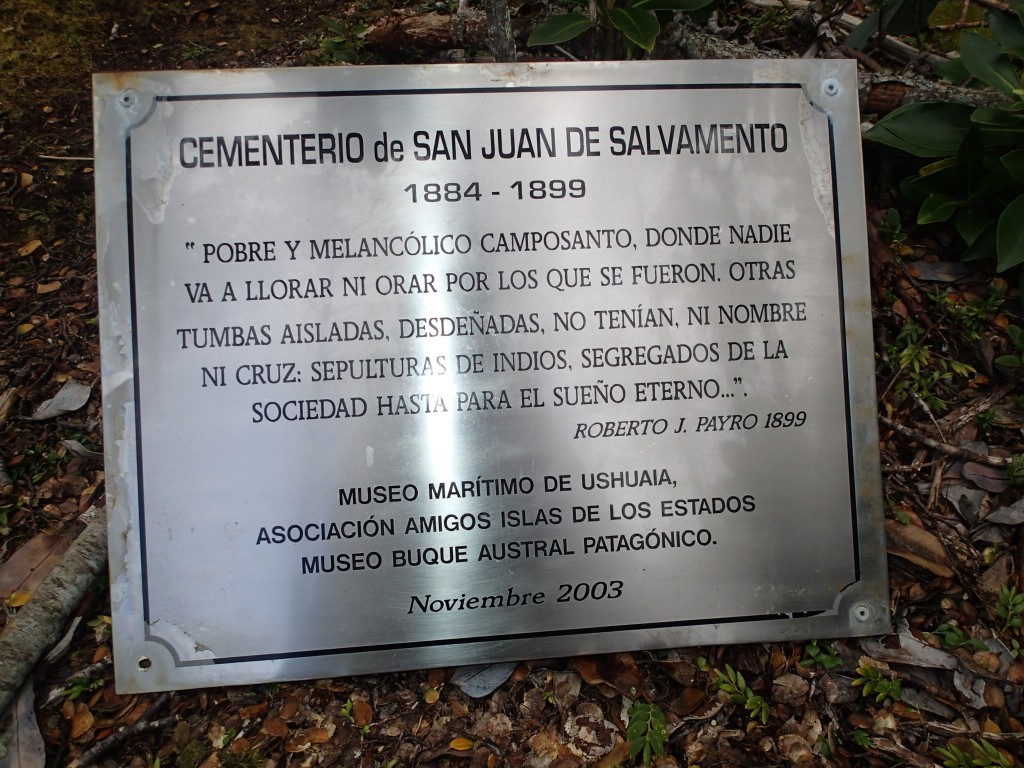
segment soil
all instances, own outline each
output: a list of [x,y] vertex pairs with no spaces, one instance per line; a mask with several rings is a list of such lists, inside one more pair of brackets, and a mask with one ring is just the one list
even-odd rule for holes
[[[951,235],[894,226],[889,187],[893,158],[868,151],[878,373],[893,611],[899,631],[880,642],[778,643],[524,662],[496,675],[495,690],[476,698],[466,693],[455,668],[294,683],[142,695],[117,695],[112,686],[107,585],[96,583],[77,613],[82,620],[69,650],[35,672],[36,713],[49,767],[82,760],[112,767],[309,765],[558,766],[631,764],[624,712],[633,699],[656,704],[667,718],[669,738],[657,765],[932,765],[954,747],[972,756],[991,744],[990,764],[1016,765],[1024,736],[1020,696],[1024,667],[1014,653],[1024,609],[1009,590],[1023,590],[1020,490],[1005,469],[978,461],[978,455],[1006,457],[1022,453],[1020,379],[992,361],[1011,350],[1006,329],[1021,324],[1018,296],[982,265],[960,265]],[[391,10],[368,2],[214,0],[4,0],[0,6],[0,393],[0,486],[0,566],[31,547],[59,553],[103,499],[97,321],[90,72],[301,66],[320,62],[326,16],[370,24]],[[789,22],[782,12],[730,6],[738,35],[801,55],[809,28]],[[71,380],[93,388],[86,406],[55,419],[26,419]],[[924,348],[924,371],[938,374],[930,390],[911,387],[899,356]],[[452,53],[368,52],[356,42],[342,53],[401,63],[454,57]],[[407,7],[409,13],[446,10],[439,4]],[[985,523],[985,515],[1005,509],[1002,524]],[[8,614],[20,606],[17,590],[6,599]],[[909,324],[921,332],[908,342]]]

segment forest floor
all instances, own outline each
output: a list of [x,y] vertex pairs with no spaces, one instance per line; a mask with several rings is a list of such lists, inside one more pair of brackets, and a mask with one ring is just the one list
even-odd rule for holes
[[[660,765],[935,765],[960,748],[960,765],[1015,765],[1024,759],[1023,662],[1017,660],[1024,603],[1024,507],[1019,476],[998,460],[1024,453],[1022,381],[993,359],[1013,351],[1007,328],[1022,325],[1020,296],[983,263],[960,264],[955,239],[945,232],[898,225],[890,157],[873,148],[866,152],[882,460],[894,633],[886,638],[710,647],[528,662],[486,670],[475,692],[457,668],[162,694],[118,695],[113,688],[107,582],[99,580],[76,611],[81,620],[65,653],[39,666],[31,681],[36,701],[14,726],[27,748],[30,730],[42,738],[48,766],[89,763],[132,767],[302,765],[558,766],[631,764],[623,714],[634,698],[657,704],[666,715],[668,739]],[[323,16],[370,24],[391,12],[371,2],[251,0],[66,0],[5,0],[0,15],[0,599],[11,617],[101,504],[104,496],[97,318],[91,72],[302,66],[322,63]],[[794,11],[726,4],[716,22],[738,40],[800,56],[816,41]],[[375,63],[472,60],[486,51],[373,50],[353,33],[337,40],[337,54]],[[36,421],[28,418],[71,381],[89,388],[85,403]],[[743,675],[737,702],[719,689],[728,668]],[[414,14],[448,13],[440,3],[404,9]],[[516,15],[536,14],[543,6],[523,2]],[[894,63],[862,57],[868,67]]]

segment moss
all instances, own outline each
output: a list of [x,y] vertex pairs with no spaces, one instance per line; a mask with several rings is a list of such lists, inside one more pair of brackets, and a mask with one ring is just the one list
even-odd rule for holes
[[259,768],[264,764],[264,759],[261,753],[256,749],[251,748],[235,752],[228,750],[221,754],[221,763],[223,768]]
[[178,757],[175,764],[177,768],[195,768],[205,760],[213,750],[206,741],[193,740],[184,748]]

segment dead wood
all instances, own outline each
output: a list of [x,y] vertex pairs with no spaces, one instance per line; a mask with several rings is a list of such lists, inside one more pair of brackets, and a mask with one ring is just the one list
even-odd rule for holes
[[[370,26],[364,37],[367,49],[379,54],[398,53],[411,49],[421,51],[437,51],[466,48],[482,48],[488,46],[491,27],[487,13],[468,8],[455,14],[432,12],[410,14],[395,12]],[[507,32],[503,29],[500,17],[494,28],[500,37],[509,36],[503,43],[505,47],[494,50],[498,59],[499,49],[510,61],[515,59],[515,38],[524,41],[534,17],[520,13],[513,19],[508,19],[507,8],[504,15],[508,22]]]
[[105,510],[101,509],[74,542],[63,560],[43,582],[28,601],[8,623],[0,637],[0,718],[5,713],[17,696],[24,681],[47,649],[60,639],[65,622],[83,596],[95,577],[106,564],[107,547]]
[[[969,88],[932,80],[912,73],[858,72],[859,101],[861,113],[883,115],[905,104],[922,101],[950,101],[975,107],[994,106],[1005,99],[993,89]],[[782,53],[748,44],[742,44],[719,37],[702,28],[684,25],[674,27],[670,45],[678,46],[685,56],[694,59],[717,59],[792,58]]]

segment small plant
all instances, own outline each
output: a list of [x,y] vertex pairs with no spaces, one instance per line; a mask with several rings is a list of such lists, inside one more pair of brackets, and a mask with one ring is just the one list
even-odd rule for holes
[[727,664],[724,672],[716,669],[714,683],[716,689],[726,692],[732,701],[743,706],[748,712],[751,719],[760,720],[762,724],[766,724],[770,715],[770,706],[764,698],[754,692],[747,684],[741,673],[735,670]]
[[354,701],[353,699],[349,699],[341,708],[339,714],[351,723],[355,724],[355,718],[353,713]]
[[983,298],[968,298],[949,291],[935,290],[930,296],[937,309],[943,312],[968,339],[976,340],[989,325],[993,316],[997,314],[999,310],[1005,302],[1006,294],[1006,282],[1001,279],[995,279],[992,284],[990,294]]
[[1012,768],[1014,762],[1012,758],[1002,753],[994,746],[988,742],[971,739],[968,742],[969,747],[967,751],[961,749],[951,742],[947,744],[946,748],[936,748],[936,750],[943,759],[943,765],[947,768],[987,768],[991,767],[1004,768]]
[[1010,340],[1014,347],[1010,354],[1000,356],[995,359],[995,362],[1008,367],[1017,368],[1024,366],[1024,329],[1015,325],[1010,325],[1008,329],[1008,333]]
[[821,643],[815,640],[805,644],[804,651],[806,658],[801,662],[801,666],[807,668],[817,665],[826,670],[835,668],[839,666],[843,663],[841,658],[836,654],[833,646],[828,643]]
[[1008,478],[1013,486],[1019,486],[1024,485],[1024,454],[1016,454],[1011,459],[1009,465],[1007,465]]
[[668,738],[664,712],[656,705],[636,700],[628,709],[629,722],[627,728],[627,738],[631,743],[629,757],[633,758],[642,754],[643,765],[650,767],[654,755],[663,756],[665,744]]
[[901,696],[901,682],[897,676],[888,677],[880,670],[874,667],[865,665],[857,668],[857,679],[853,681],[853,686],[861,688],[861,695],[866,698],[873,697],[877,703],[898,701]]
[[942,623],[931,633],[938,637],[943,648],[960,648],[965,646],[974,650],[982,651],[987,650],[987,646],[979,640],[970,637],[962,628],[955,624],[951,623]]
[[188,43],[185,48],[182,54],[182,58],[185,60],[196,60],[202,58],[212,52],[214,49],[204,44],[196,43]]
[[[1024,91],[1021,87],[1024,55],[1024,33],[1019,4],[1012,5],[1013,11],[992,10],[986,15],[991,38],[967,30],[960,34],[960,57],[943,66],[941,74],[960,83],[971,77],[1000,92],[1003,100],[995,106],[972,107],[952,102],[920,102],[902,106],[884,117],[864,136],[926,160],[927,164],[900,185],[903,196],[919,207],[918,224],[950,222],[967,246],[963,260],[990,258],[994,253],[997,272],[1014,269],[1024,275],[1019,266],[1024,263]],[[889,5],[916,6],[906,0],[889,1]],[[930,0],[924,6],[935,6]]]
[[979,430],[987,434],[992,430],[998,420],[999,416],[998,412],[993,409],[988,409],[976,417],[975,424]]
[[891,208],[886,211],[885,217],[879,222],[879,232],[892,249],[896,251],[898,255],[902,255],[902,250],[908,237],[906,233],[902,231],[902,221],[899,213],[895,208]]
[[967,377],[975,373],[975,369],[945,352],[936,351],[927,340],[928,333],[924,327],[912,320],[908,320],[900,331],[895,343],[887,349],[890,358],[898,368],[898,378],[893,390],[897,401],[912,396],[924,403],[929,409],[938,410],[945,408],[946,403],[940,396],[940,388],[945,387],[957,376]]
[[1011,639],[1011,645],[1009,650],[1014,659],[1021,658],[1021,654],[1024,650],[1020,643],[1017,639]]
[[102,679],[91,680],[86,678],[74,678],[71,684],[64,692],[65,697],[69,700],[75,700],[79,698],[84,694],[93,692],[102,689],[105,683]]
[[103,642],[111,636],[112,630],[112,620],[110,616],[104,615],[100,615],[87,622],[87,625],[93,629],[96,642]]
[[999,588],[997,596],[996,613],[1004,621],[1003,632],[1019,633],[1024,619],[1024,593],[1019,593],[1015,586],[1008,587],[1004,585]]
[[709,5],[715,0],[600,0],[590,7],[595,11],[593,17],[577,12],[571,12],[554,16],[538,26],[527,40],[527,46],[552,45],[567,42],[594,28],[601,28],[605,33],[605,58],[610,59],[616,58],[616,40],[621,37],[624,44],[620,49],[626,58],[632,58],[637,47],[648,52],[653,51],[656,38],[661,31],[661,24],[657,11],[675,11],[694,12]]
[[9,464],[11,478],[15,481],[27,479],[34,485],[38,485],[42,480],[55,474],[66,455],[66,451],[63,447],[51,450],[41,445],[36,445],[28,449],[20,456],[12,460]]
[[855,729],[850,735],[851,741],[864,751],[874,749],[874,743],[867,732],[861,729]]
[[364,37],[367,30],[366,25],[352,24],[344,20],[332,19],[326,16],[321,18],[333,35],[324,38],[320,44],[320,50],[323,60],[328,63],[337,63],[360,64],[369,60],[371,56],[365,49],[365,41]]

